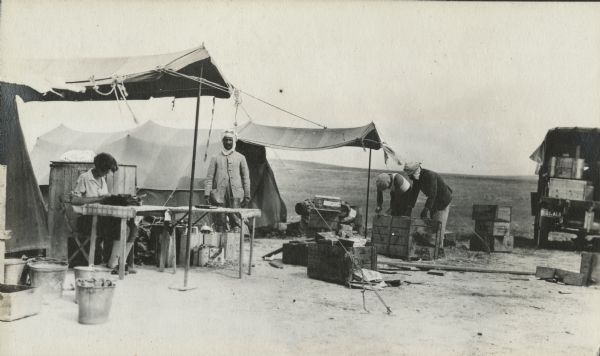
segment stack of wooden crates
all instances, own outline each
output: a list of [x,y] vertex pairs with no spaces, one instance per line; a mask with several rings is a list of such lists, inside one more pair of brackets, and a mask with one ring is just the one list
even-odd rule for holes
[[470,241],[470,249],[474,251],[487,251],[486,244],[490,252],[511,252],[513,248],[514,239],[511,233],[511,215],[512,209],[510,206],[488,205],[477,205],[473,205],[472,217],[475,222],[475,233],[479,236],[473,236]]
[[548,184],[548,196],[553,198],[562,199],[586,201],[594,200],[594,189],[593,182],[589,181],[583,180],[583,174],[585,163],[584,159],[568,157],[551,157],[549,171],[550,178]]
[[379,215],[374,217],[372,235],[371,241],[376,248],[378,253],[386,256],[408,260],[415,259],[433,260],[443,255],[443,239],[441,235],[440,222],[429,219],[419,219],[401,216],[389,216]]
[[319,232],[333,231],[337,231],[339,227],[339,218],[341,211],[341,200],[339,197],[335,197],[316,195],[312,202],[313,202],[313,206],[309,209],[307,235],[309,237],[317,237]]

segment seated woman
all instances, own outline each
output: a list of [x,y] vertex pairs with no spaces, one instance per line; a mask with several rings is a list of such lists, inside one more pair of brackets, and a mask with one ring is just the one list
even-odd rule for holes
[[[74,205],[81,205],[95,203],[101,203],[110,196],[105,176],[110,172],[115,172],[119,169],[116,159],[111,155],[107,153],[100,153],[94,157],[94,167],[79,176],[75,188],[71,193],[70,202]],[[97,236],[100,237],[97,242],[103,241],[103,249],[102,258],[104,262],[108,259],[107,267],[116,269],[122,251],[119,238],[120,234],[120,219],[108,217],[99,217],[97,225]],[[137,234],[137,227],[132,219],[128,220],[129,232],[127,242],[126,257],[129,253]],[[78,220],[78,228],[81,233],[88,234],[91,232],[91,216],[81,216]],[[107,253],[111,245],[112,251],[109,259]]]

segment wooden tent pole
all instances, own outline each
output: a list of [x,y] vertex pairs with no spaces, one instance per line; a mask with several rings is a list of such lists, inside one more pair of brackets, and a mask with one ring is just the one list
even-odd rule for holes
[[365,237],[367,237],[368,229],[368,218],[369,200],[370,186],[371,166],[371,157],[372,151],[373,150],[369,149],[369,155],[368,172],[367,187],[366,204],[365,219],[365,223],[364,227]]
[[[186,253],[185,262],[184,281],[183,285],[184,289],[187,288],[189,268],[190,264],[190,247],[192,224],[192,213],[195,169],[198,128],[202,86],[203,83],[199,82],[198,94],[197,98],[195,116],[195,123],[193,143],[192,161],[191,170],[189,197],[188,222],[188,226],[186,240]],[[203,67],[200,68],[200,78],[203,78]]]

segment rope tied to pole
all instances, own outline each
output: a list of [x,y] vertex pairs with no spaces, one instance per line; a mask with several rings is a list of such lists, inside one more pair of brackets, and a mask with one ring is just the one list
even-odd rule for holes
[[208,154],[208,150],[210,142],[210,136],[211,138],[213,124],[215,108],[215,97],[213,97],[212,100],[212,104],[211,119],[210,123],[208,136],[207,138],[206,147],[204,155],[204,161],[206,162]]

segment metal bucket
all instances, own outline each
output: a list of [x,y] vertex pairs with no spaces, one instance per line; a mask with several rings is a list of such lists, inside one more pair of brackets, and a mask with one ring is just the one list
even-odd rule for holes
[[27,261],[21,259],[14,258],[10,259],[4,259],[4,284],[15,285],[21,285],[25,284],[26,274],[23,273],[26,265]]
[[209,261],[210,248],[207,246],[200,246],[198,253],[199,257],[198,258],[198,264],[201,268],[207,265]]
[[43,297],[56,297],[60,298],[62,295],[62,287],[66,274],[68,266],[67,261],[62,261],[50,259],[37,258],[28,261],[27,264],[29,271],[30,283],[32,287],[38,287]]
[[97,279],[87,279],[76,279],[77,301],[79,309],[78,318],[78,322],[82,324],[98,324],[106,322],[108,319],[111,307],[114,290],[116,285],[111,280]]
[[[97,278],[95,279],[102,278],[109,279],[112,270],[108,268],[104,267],[96,266],[91,267],[85,266],[74,267],[74,278],[76,282],[79,279],[88,279]],[[75,291],[75,295],[74,302],[77,303],[78,288],[76,286]]]

